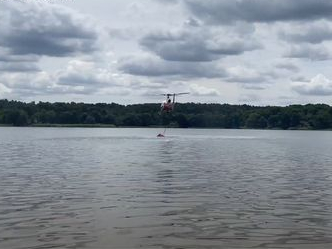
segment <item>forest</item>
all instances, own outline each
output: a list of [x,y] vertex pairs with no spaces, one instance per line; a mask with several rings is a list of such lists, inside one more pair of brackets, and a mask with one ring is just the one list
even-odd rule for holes
[[229,128],[240,129],[244,128],[257,129],[302,129],[319,130],[332,129],[332,107],[325,104],[292,105],[284,107],[276,106],[262,106],[215,104],[185,103],[176,103],[175,112],[160,114],[160,104],[142,104],[122,105],[114,103],[100,103],[92,104],[71,102],[67,103],[32,102],[28,103],[17,101],[2,99],[0,102],[0,124],[6,126],[64,126],[109,127],[158,127],[162,126],[186,128]]

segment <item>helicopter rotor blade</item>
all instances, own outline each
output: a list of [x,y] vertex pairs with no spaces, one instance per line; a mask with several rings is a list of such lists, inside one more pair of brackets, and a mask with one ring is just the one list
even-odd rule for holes
[[189,92],[183,92],[181,93],[173,93],[161,94],[159,95],[167,96],[171,96],[175,95],[175,96],[179,95],[190,94]]
[[173,95],[178,95],[191,94],[188,92],[184,92],[180,93],[176,93]]

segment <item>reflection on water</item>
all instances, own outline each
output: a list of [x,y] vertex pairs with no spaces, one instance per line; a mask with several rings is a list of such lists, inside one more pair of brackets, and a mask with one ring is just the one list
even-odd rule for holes
[[157,129],[104,129],[0,128],[0,248],[166,248],[332,248],[332,132],[217,130],[169,130],[167,138],[156,138]]

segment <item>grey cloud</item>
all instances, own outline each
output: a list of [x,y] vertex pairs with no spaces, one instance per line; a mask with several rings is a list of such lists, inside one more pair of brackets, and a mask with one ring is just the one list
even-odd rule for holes
[[266,81],[266,79],[265,77],[261,75],[256,75],[258,76],[232,76],[225,79],[227,82],[244,83],[261,83],[265,81]]
[[78,60],[73,60],[68,63],[67,68],[57,72],[55,76],[56,80],[55,80],[57,84],[62,86],[91,88],[93,91],[104,88],[118,86],[122,86],[115,80],[114,76],[110,70],[105,68],[101,68],[95,63],[90,61]]
[[132,31],[128,29],[120,28],[122,29],[118,28],[113,28],[109,29],[109,34],[111,38],[115,38],[127,40],[131,39],[133,35],[133,31]]
[[164,82],[146,82],[134,81],[130,83],[130,87],[133,89],[137,90],[146,89],[155,89],[152,91],[156,91],[156,89],[161,89],[165,88],[166,83]]
[[189,38],[188,36],[184,35],[180,37],[175,37],[170,34],[150,34],[141,40],[140,44],[149,50],[153,51],[157,55],[166,60],[175,61],[210,61],[218,59],[217,53],[216,55],[207,50],[206,46],[201,38],[197,39],[193,38]]
[[254,94],[242,94],[244,95],[240,95],[239,100],[241,102],[247,103],[249,102],[253,102],[260,101],[261,99],[258,95]]
[[195,62],[204,61],[211,61],[219,59],[223,56],[238,55],[242,54],[247,51],[255,50],[261,48],[261,46],[256,40],[247,37],[243,38],[232,35],[226,36],[228,35],[207,30],[207,28],[203,27],[202,28],[184,29],[177,32],[155,32],[147,35],[139,42],[143,47],[153,52],[164,60],[173,61],[191,61]]
[[262,82],[264,84],[270,82],[270,79],[276,77],[275,73],[272,71],[268,71],[268,72],[260,70],[238,66],[236,67],[229,68],[225,71],[227,72],[227,76],[225,79],[225,81],[234,83],[238,83],[245,88],[256,89],[261,89],[262,85],[261,87]]
[[45,72],[38,72],[34,74],[23,72],[18,72],[15,74],[6,74],[0,79],[1,83],[9,89],[13,95],[20,96],[31,96],[42,95],[65,94],[92,94],[98,91],[98,88],[94,87],[93,85],[89,86],[67,85],[61,85],[56,83],[57,80],[56,77]]
[[22,55],[29,54],[44,55],[56,57],[60,57],[72,55],[76,53],[87,53],[91,52],[95,50],[91,45],[93,44],[87,40],[81,40],[81,38],[65,38],[48,36],[47,34],[41,34],[38,32],[33,31],[29,31],[16,34],[12,34],[2,38],[0,43],[4,46],[10,47],[12,53]]
[[198,20],[191,17],[192,18],[190,18],[185,21],[185,25],[191,26],[193,27],[197,27],[201,26],[201,24]]
[[276,68],[289,71],[293,72],[297,72],[299,71],[299,67],[296,65],[290,62],[279,62],[281,63],[277,63],[276,66],[275,64]]
[[308,82],[293,82],[292,85],[292,89],[298,93],[302,95],[323,96],[328,96],[332,95],[332,81],[321,74],[319,74],[313,78]]
[[89,73],[91,72],[86,73],[83,71],[79,72],[70,72],[72,73],[65,72],[57,77],[57,83],[58,85],[83,87],[88,88],[95,89],[95,90],[108,87],[115,86],[119,86],[119,84],[115,82],[115,80],[110,77],[111,76],[95,73],[97,74]]
[[290,81],[297,82],[310,82],[310,79],[309,79],[305,77],[300,75],[295,75],[297,76],[294,76],[290,78],[292,80]]
[[217,68],[214,64],[208,63],[177,62],[175,61],[165,61],[155,58],[134,58],[130,59],[126,59],[121,61],[119,69],[123,72],[128,74],[144,76],[155,77],[167,76],[170,77],[174,76],[186,78],[192,78],[196,77],[201,78],[211,78],[222,77],[225,73],[223,69]]
[[181,0],[155,0],[158,2],[165,4],[172,4],[177,3]]
[[290,42],[297,43],[302,42],[307,43],[318,44],[328,40],[332,40],[332,31],[331,24],[324,22],[325,23],[307,24],[293,27],[293,26],[288,29],[279,32],[279,37],[284,40]]
[[119,28],[117,27],[115,28],[110,28],[108,29],[108,33],[111,39],[118,39],[130,41],[138,39],[141,37],[142,37],[142,31],[134,28],[132,27],[123,27]]
[[212,23],[227,24],[236,21],[259,22],[290,21],[288,20],[310,20],[326,18],[327,19],[331,19],[332,15],[332,2],[325,0],[265,0],[239,0],[235,1],[225,0],[184,0],[189,10],[196,16],[207,22]]
[[44,55],[58,57],[72,55],[79,53],[90,53],[98,49],[96,44],[98,37],[98,33],[89,23],[84,17],[64,7],[52,4],[47,4],[39,2],[27,3],[16,2],[12,3],[0,3],[5,7],[0,11],[0,15],[7,15],[2,21],[0,32],[0,46],[7,48],[13,55],[36,55],[40,56]]
[[0,52],[0,62],[26,62],[33,63],[38,61],[38,56],[34,55],[23,55],[25,56],[19,55],[13,55],[7,52],[5,53]]
[[72,87],[54,86],[56,87],[40,89],[42,88],[30,88],[26,87],[18,88],[12,88],[12,93],[21,96],[31,96],[44,95],[65,94],[78,94],[89,95],[94,93],[98,91],[91,88],[82,88]]
[[213,88],[209,88],[202,86],[200,86],[196,84],[191,84],[190,87],[190,94],[194,96],[219,96],[220,94],[221,93],[217,90]]
[[23,55],[25,56],[19,55],[14,55],[10,54],[8,50],[0,47],[0,71],[5,72],[21,72],[19,71],[26,72],[34,72],[39,71],[39,67],[37,65],[38,60],[38,56],[32,55]]
[[35,95],[38,93],[43,93],[51,89],[53,83],[49,75],[44,72],[37,72],[33,74],[26,72],[18,72],[14,74],[10,73],[4,73],[0,75],[1,77],[0,79],[1,83],[11,90],[12,93],[19,94]]
[[292,89],[298,93],[302,95],[315,96],[331,96],[332,94],[332,88],[327,89],[319,86],[311,89],[309,89],[305,87],[299,85],[297,86],[293,86]]
[[212,42],[213,43],[208,44],[208,51],[209,51],[218,55],[238,55],[243,53],[246,51],[250,51],[262,48],[262,46],[254,41],[238,40],[236,40],[231,42],[225,41],[217,41],[216,43]]
[[33,72],[40,71],[39,67],[34,63],[26,62],[1,62],[0,60],[0,73],[1,71],[10,72]]
[[298,45],[296,46],[292,46],[289,51],[285,53],[285,57],[292,58],[300,58],[309,59],[313,61],[320,61],[327,60],[331,59],[331,54],[329,50],[324,46],[317,46],[301,45],[303,46]]
[[37,65],[38,60],[38,56],[32,55],[13,55],[9,53],[9,51],[0,47],[0,71],[5,72],[34,72],[39,71],[39,67]]
[[84,75],[83,71],[81,74],[72,73],[70,74],[65,74],[58,77],[57,83],[60,85],[79,86],[89,86],[93,85],[95,87],[103,85],[103,82],[102,82],[92,75]]
[[239,85],[241,86],[240,87],[244,89],[251,90],[264,90],[266,89],[266,85],[251,83],[243,83]]

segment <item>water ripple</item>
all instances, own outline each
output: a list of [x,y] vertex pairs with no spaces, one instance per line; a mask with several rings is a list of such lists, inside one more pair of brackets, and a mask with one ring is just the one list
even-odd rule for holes
[[36,249],[49,248],[241,248],[332,248],[332,242],[332,136],[330,132],[244,131],[222,130],[170,130],[171,135],[164,139],[155,139],[158,129],[23,129],[0,128],[0,248]]

